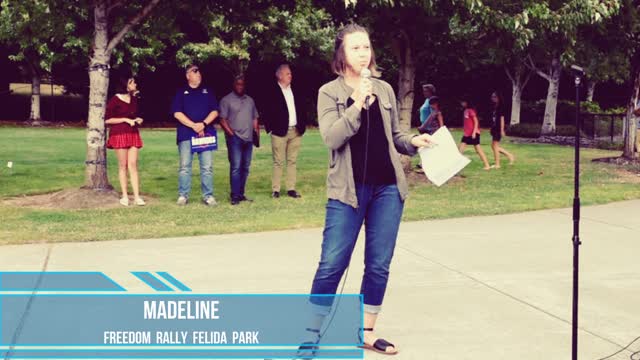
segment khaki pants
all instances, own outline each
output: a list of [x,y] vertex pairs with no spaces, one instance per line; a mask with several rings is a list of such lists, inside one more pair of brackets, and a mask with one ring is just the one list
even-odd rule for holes
[[273,163],[272,186],[272,192],[279,192],[281,187],[281,180],[284,164],[286,159],[287,172],[286,177],[286,191],[295,190],[296,182],[296,171],[297,159],[301,144],[302,138],[298,133],[297,129],[294,127],[289,129],[285,137],[282,137],[271,134]]
[[640,154],[640,129],[637,129],[636,134],[636,152]]

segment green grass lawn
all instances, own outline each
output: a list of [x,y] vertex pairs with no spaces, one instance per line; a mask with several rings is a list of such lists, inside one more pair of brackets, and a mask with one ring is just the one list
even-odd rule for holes
[[[140,156],[141,191],[151,200],[149,206],[95,210],[47,210],[0,205],[0,244],[48,241],[84,241],[163,237],[262,231],[323,226],[324,216],[327,151],[316,130],[310,130],[304,137],[298,164],[298,190],[304,197],[296,200],[287,197],[270,199],[271,156],[269,140],[263,133],[263,146],[255,152],[246,195],[256,201],[233,206],[229,204],[229,168],[225,145],[214,156],[215,195],[221,205],[210,209],[195,201],[185,207],[176,207],[178,158],[174,131],[143,129],[142,134],[145,145]],[[474,161],[454,181],[439,188],[425,183],[414,185],[405,206],[404,221],[498,214],[571,206],[573,195],[573,152],[571,148],[546,145],[512,144],[505,140],[505,146],[516,154],[518,160],[514,166],[505,165],[501,170],[483,171],[478,157],[469,148],[466,153]],[[38,194],[82,186],[84,181],[85,129],[49,129],[0,127],[0,199],[26,194]],[[592,158],[614,156],[619,153],[599,150],[583,150],[582,199],[584,205],[640,198],[640,185],[637,177],[610,165],[590,162]],[[110,182],[118,189],[115,155],[109,151]],[[192,201],[200,198],[198,166],[195,159]],[[487,131],[483,136],[485,153],[491,157]],[[15,164],[11,171],[5,166],[8,160]]]

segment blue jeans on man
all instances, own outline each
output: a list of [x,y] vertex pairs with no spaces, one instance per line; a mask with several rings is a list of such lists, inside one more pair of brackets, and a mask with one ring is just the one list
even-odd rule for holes
[[245,194],[246,183],[248,178],[252,158],[253,142],[244,140],[236,135],[231,136],[227,135],[226,138],[226,143],[228,151],[228,157],[230,165],[230,176],[231,198],[232,201],[241,201],[246,199]]
[[[364,300],[364,311],[375,314],[380,311],[387,285],[390,265],[393,255],[404,205],[396,185],[368,185],[356,184],[356,192],[358,199],[359,209],[330,198],[326,206],[326,217],[323,238],[321,259],[312,286],[311,294],[335,294],[341,278],[349,263],[359,233],[363,223],[365,224],[365,269],[361,287]],[[317,305],[330,307],[333,297],[311,296],[311,302]]]
[[[178,177],[179,187],[178,191],[180,197],[184,197],[188,199],[191,191],[191,182],[193,154],[191,151],[191,140],[187,140],[179,142],[178,147],[180,160]],[[205,151],[203,152],[197,153],[199,158],[200,174],[202,196],[205,201],[209,198],[213,197],[213,151]]]

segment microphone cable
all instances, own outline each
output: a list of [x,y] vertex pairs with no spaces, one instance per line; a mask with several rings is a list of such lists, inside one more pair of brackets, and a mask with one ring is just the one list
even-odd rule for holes
[[[618,351],[606,357],[598,359],[599,360],[605,360],[610,359],[626,350],[632,346],[636,341],[640,340],[640,336],[631,341],[627,346],[626,346]],[[640,360],[640,351],[638,351],[631,354],[630,357],[631,360]]]

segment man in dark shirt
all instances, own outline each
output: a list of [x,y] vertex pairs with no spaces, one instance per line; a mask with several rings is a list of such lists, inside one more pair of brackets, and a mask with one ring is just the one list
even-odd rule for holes
[[230,166],[231,205],[236,205],[242,201],[251,201],[245,195],[246,184],[249,173],[251,162],[254,136],[259,136],[258,113],[253,99],[249,96],[245,94],[245,81],[244,77],[240,76],[234,80],[233,87],[233,91],[220,100],[220,111],[221,125],[226,134],[226,141]]
[[[179,175],[178,179],[179,185],[178,191],[179,195],[177,205],[187,205],[191,189],[191,178],[193,154],[192,139],[207,139],[210,147],[214,147],[218,144],[216,131],[212,124],[218,116],[218,103],[212,89],[202,85],[202,76],[198,65],[189,65],[186,69],[186,77],[188,84],[177,91],[172,103],[171,112],[178,121],[177,128],[177,141],[180,159]],[[200,169],[201,186],[203,201],[208,207],[218,205],[213,195],[213,150],[197,151],[199,159]]]

